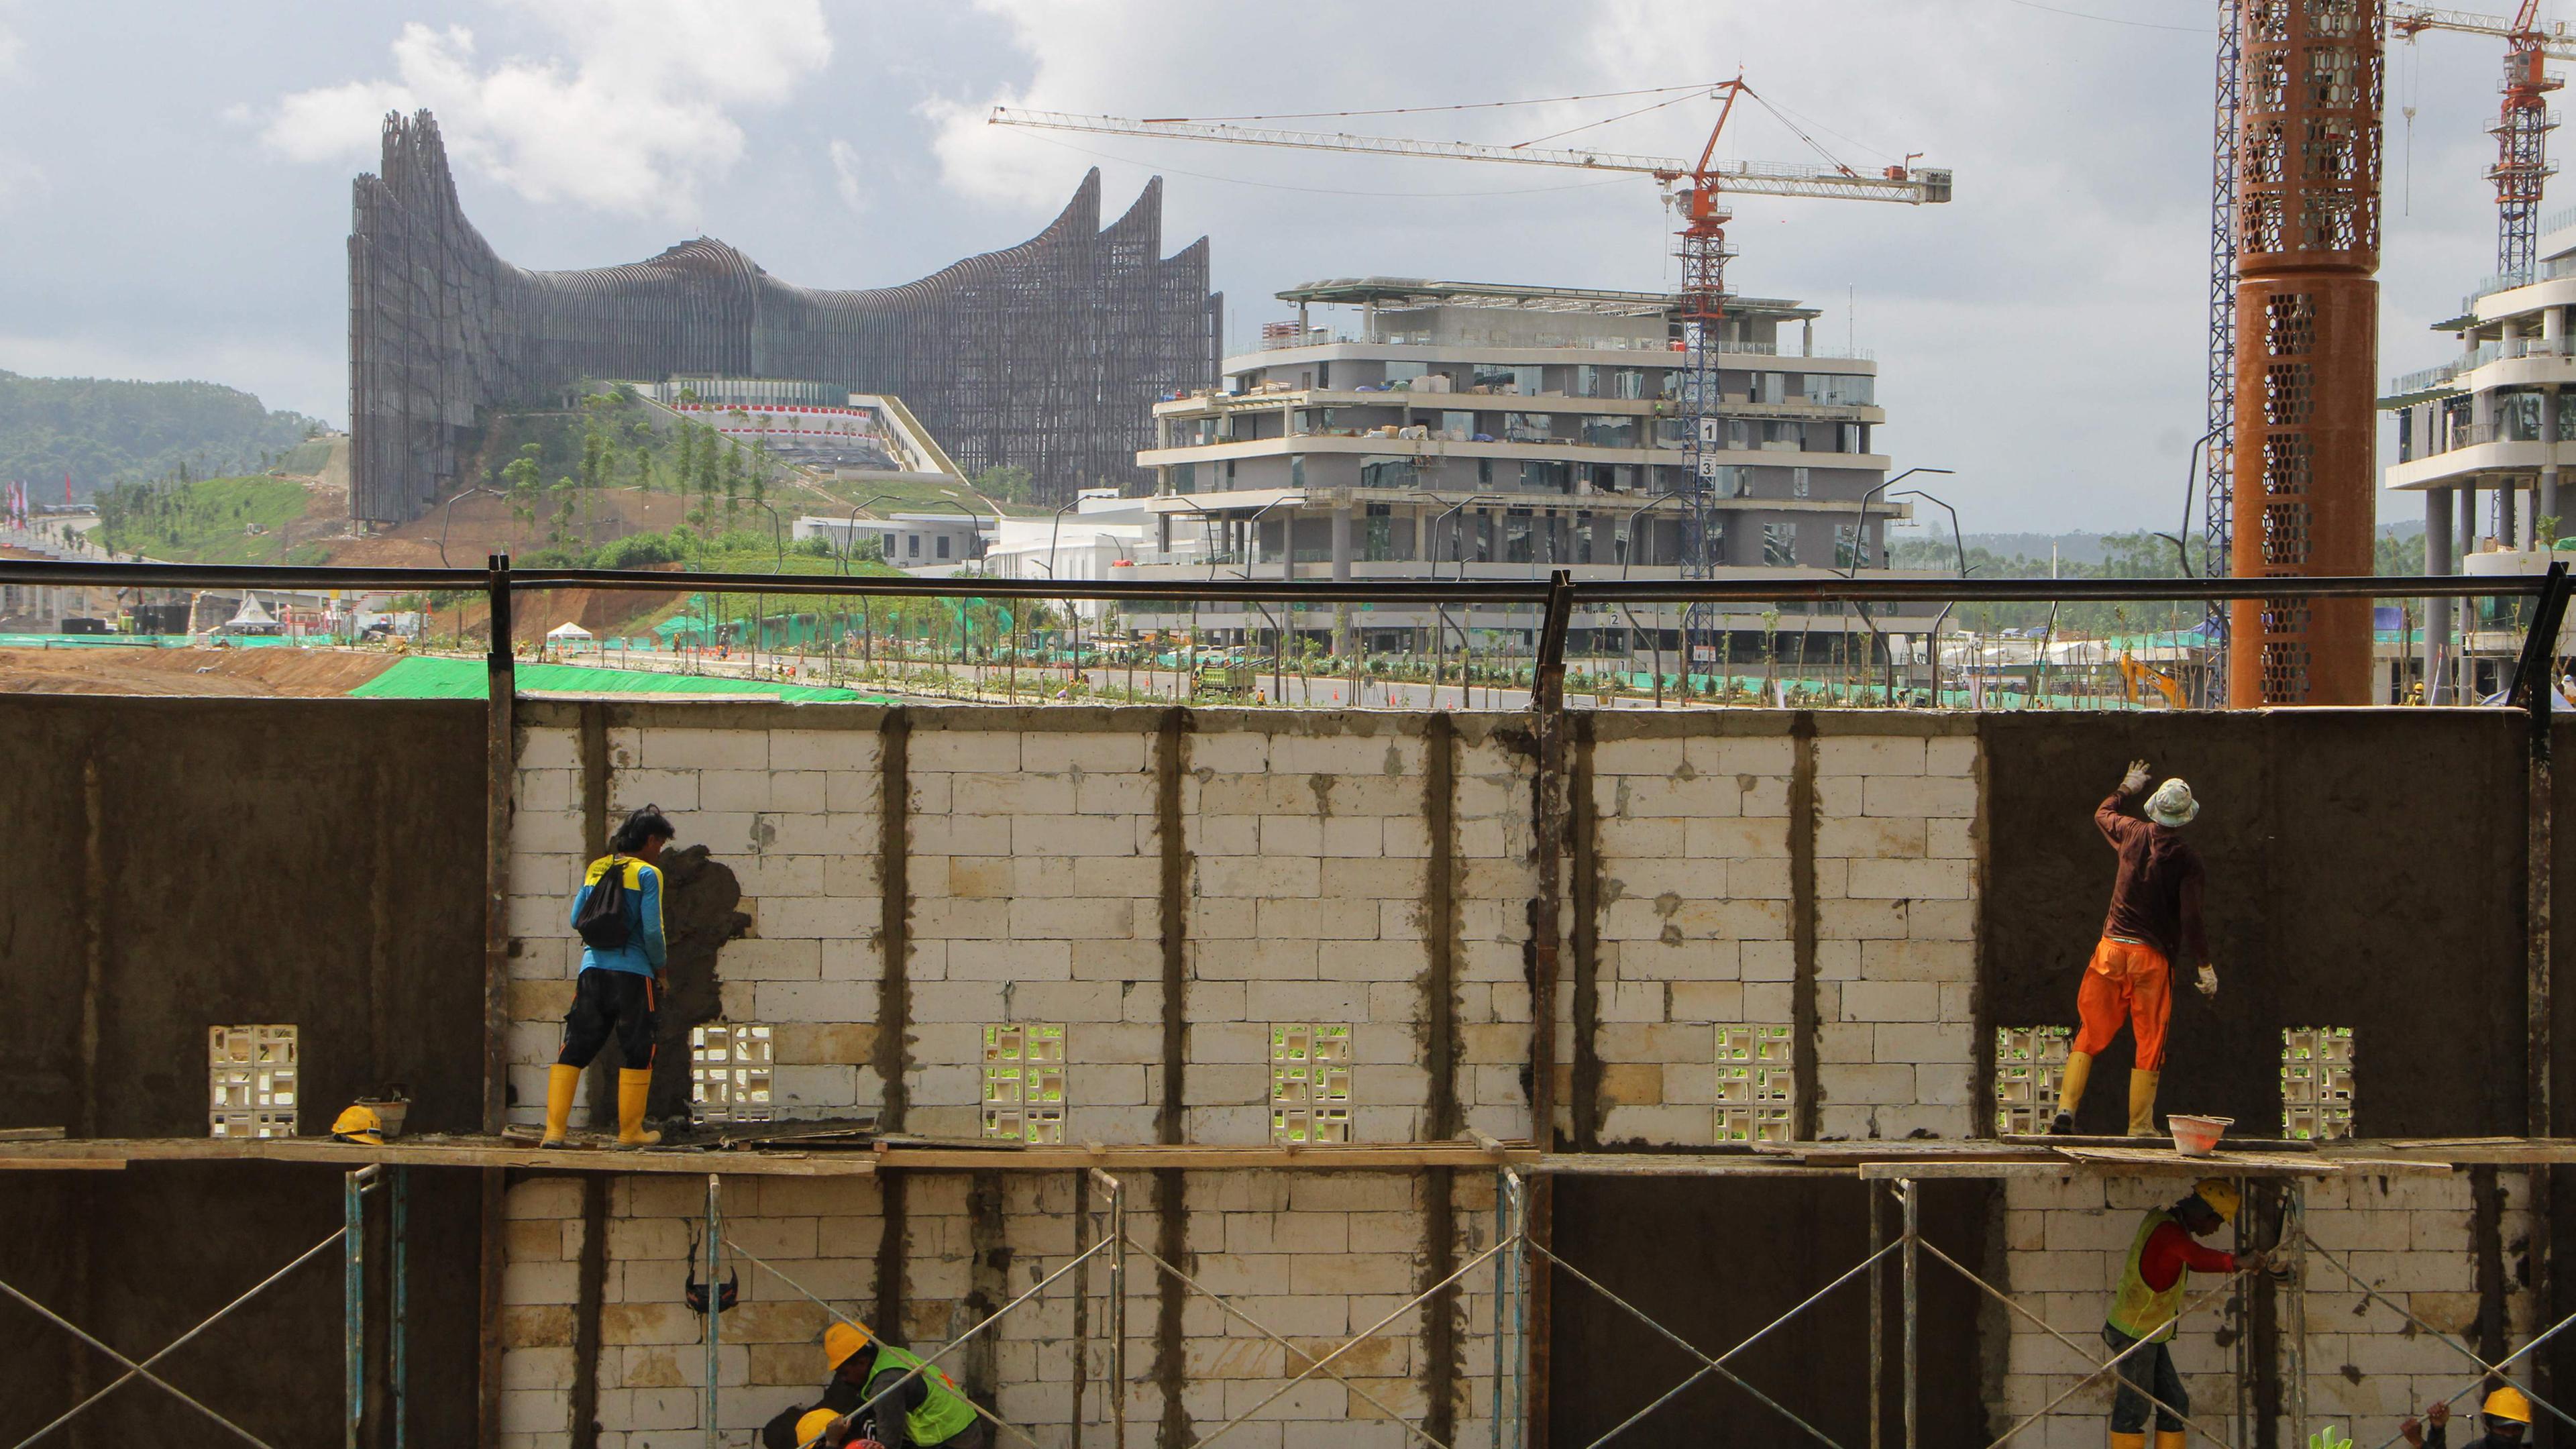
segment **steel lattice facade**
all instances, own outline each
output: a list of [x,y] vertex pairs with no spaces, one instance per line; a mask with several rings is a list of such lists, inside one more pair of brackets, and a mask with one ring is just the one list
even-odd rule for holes
[[356,178],[350,254],[350,389],[354,452],[352,511],[357,520],[394,524],[417,517],[458,483],[484,408],[538,402],[586,378],[656,380],[681,373],[796,378],[901,396],[963,467],[1025,466],[1052,502],[1085,485],[1142,481],[1134,455],[1151,444],[1151,405],[1165,394],[1215,383],[1220,359],[1223,296],[1210,292],[1207,239],[1161,257],[1161,180],[1151,181],[1124,217],[1100,227],[1100,172],[1089,172],[1065,210],[1036,237],[1006,250],[977,255],[903,287],[861,290],[814,290],[780,282],[727,244],[701,237],[640,263],[577,271],[533,272],[504,262],[464,217],[434,118],[386,118],[380,173]]

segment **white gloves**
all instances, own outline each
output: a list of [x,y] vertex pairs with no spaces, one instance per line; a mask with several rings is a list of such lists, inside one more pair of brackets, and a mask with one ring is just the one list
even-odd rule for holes
[[2218,991],[2218,978],[2213,965],[2203,963],[2197,969],[2197,988],[2205,998],[2214,1000]]

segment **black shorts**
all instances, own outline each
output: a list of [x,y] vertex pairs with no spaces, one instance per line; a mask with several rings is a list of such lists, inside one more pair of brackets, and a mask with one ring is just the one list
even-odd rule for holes
[[614,1031],[621,1047],[625,1070],[649,1070],[653,1063],[658,1021],[658,996],[654,978],[634,972],[593,968],[579,972],[574,1002],[564,1022],[564,1041],[557,1063],[587,1069]]

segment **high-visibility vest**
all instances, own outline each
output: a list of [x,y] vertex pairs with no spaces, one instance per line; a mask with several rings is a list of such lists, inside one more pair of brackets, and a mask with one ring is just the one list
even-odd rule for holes
[[2126,1256],[2121,1277],[2107,1320],[2109,1326],[2133,1340],[2173,1338],[2185,1293],[2188,1271],[2178,1271],[2171,1286],[2159,1291],[2146,1283],[2141,1270],[2142,1253],[2152,1234],[2164,1224],[2175,1221],[2170,1211],[2158,1210],[2145,1214]]
[[[977,1414],[945,1372],[934,1366],[922,1371],[920,1378],[928,1393],[921,1404],[906,1414],[906,1434],[911,1443],[928,1446],[940,1445],[975,1423]],[[906,1373],[923,1368],[924,1360],[881,1339],[877,1345],[877,1373],[890,1366]]]

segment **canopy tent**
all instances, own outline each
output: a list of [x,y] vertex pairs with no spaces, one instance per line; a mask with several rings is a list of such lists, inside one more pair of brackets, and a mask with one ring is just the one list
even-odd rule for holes
[[593,638],[592,633],[574,622],[568,621],[549,631],[545,637],[551,641],[586,640]]

